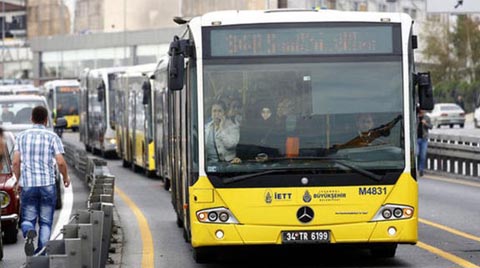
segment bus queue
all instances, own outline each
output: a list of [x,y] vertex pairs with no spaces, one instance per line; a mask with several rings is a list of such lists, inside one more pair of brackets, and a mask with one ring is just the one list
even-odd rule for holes
[[[168,53],[156,64],[86,70],[80,79],[79,105],[80,137],[87,150],[106,156],[119,156],[124,166],[164,180],[166,189],[170,189],[179,227],[183,228],[185,240],[192,244],[194,259],[200,263],[212,261],[218,247],[272,245],[346,244],[368,247],[374,256],[393,257],[398,244],[415,244],[417,240],[418,218],[418,188],[414,156],[415,142],[414,131],[417,105],[426,110],[433,108],[429,73],[416,73],[413,56],[417,43],[412,27],[412,19],[406,14],[392,13],[346,12],[322,10],[286,11],[218,11],[188,20],[176,18],[176,23],[188,25],[184,33],[174,37]],[[368,121],[365,128],[359,121]]]

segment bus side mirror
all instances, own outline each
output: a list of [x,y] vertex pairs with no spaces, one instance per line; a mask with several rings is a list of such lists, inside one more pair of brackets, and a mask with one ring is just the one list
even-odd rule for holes
[[189,40],[179,40],[179,36],[175,36],[173,42],[171,42],[169,52],[170,57],[168,67],[168,86],[169,90],[182,90],[184,85],[184,61],[185,57],[189,57],[192,53],[193,47],[189,42]]
[[48,99],[52,100],[53,98],[53,90],[49,90],[48,95]]
[[149,81],[147,80],[148,81],[144,81],[142,85],[143,94],[143,98],[142,103],[144,105],[148,105],[150,99],[151,93],[151,85]]
[[105,90],[105,85],[103,81],[98,85],[97,90],[97,98],[98,102],[102,102],[104,100]]
[[419,100],[420,109],[425,110],[433,110],[434,106],[433,92],[432,88],[431,77],[429,72],[425,72],[427,73],[417,73],[416,76],[416,82],[418,86]]

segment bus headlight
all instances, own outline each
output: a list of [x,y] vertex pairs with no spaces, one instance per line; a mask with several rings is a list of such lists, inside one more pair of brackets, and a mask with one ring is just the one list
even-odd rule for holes
[[9,194],[4,191],[0,191],[0,198],[1,204],[1,208],[6,208],[10,203],[10,198]]
[[399,205],[388,204],[381,207],[380,208],[375,215],[372,220],[373,221],[395,220],[400,219],[408,219],[412,217],[414,213],[414,209],[413,208],[409,206]]
[[112,139],[108,139],[108,142],[113,145],[117,144],[116,143],[116,139],[114,138],[110,138]]
[[219,207],[221,208],[216,208],[201,210],[196,212],[197,219],[199,222],[206,223],[211,223],[232,224],[238,224],[237,220],[233,215],[230,210],[224,207]]

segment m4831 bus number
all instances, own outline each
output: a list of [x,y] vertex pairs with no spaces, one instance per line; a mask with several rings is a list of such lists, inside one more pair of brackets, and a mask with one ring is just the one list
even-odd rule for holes
[[387,187],[360,187],[359,190],[359,195],[386,195],[387,193]]

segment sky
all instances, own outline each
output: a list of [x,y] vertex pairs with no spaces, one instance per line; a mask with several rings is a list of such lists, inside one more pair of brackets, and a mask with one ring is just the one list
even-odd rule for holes
[[427,0],[427,12],[438,12],[459,13],[480,13],[480,0]]

